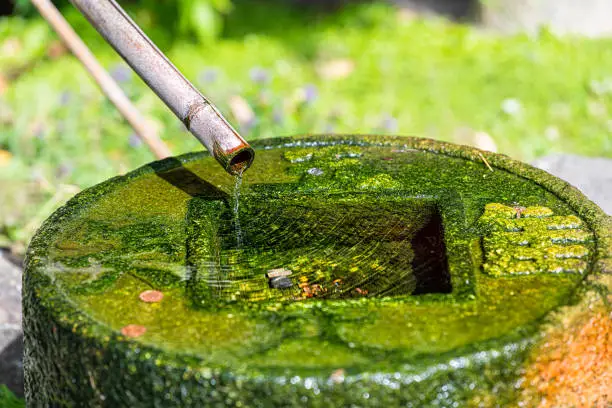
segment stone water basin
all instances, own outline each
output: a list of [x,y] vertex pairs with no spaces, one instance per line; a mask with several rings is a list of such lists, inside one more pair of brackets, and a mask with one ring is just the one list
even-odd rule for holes
[[[27,402],[53,401],[56,405],[151,406],[456,406],[516,403],[534,397],[524,378],[554,327],[562,327],[558,315],[582,310],[591,299],[588,282],[610,268],[610,218],[564,181],[500,155],[425,139],[375,136],[319,136],[300,139],[273,139],[256,142],[257,156],[252,168],[244,174],[237,207],[234,195],[234,181],[204,152],[153,163],[82,192],[52,216],[41,228],[28,250],[24,292]],[[158,295],[153,302],[142,301],[145,290]]]

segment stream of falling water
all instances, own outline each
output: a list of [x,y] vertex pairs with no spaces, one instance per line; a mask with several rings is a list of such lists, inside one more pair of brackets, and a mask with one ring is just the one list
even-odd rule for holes
[[242,182],[242,172],[235,176],[234,196],[233,197],[234,202],[233,203],[234,220],[236,235],[236,243],[237,249],[241,249],[243,242],[243,234],[240,223],[239,211],[240,191],[241,186]]

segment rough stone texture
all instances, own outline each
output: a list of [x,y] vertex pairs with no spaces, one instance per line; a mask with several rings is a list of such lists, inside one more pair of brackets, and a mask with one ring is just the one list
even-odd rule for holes
[[[13,259],[9,260],[9,254],[0,252],[0,384],[7,384],[12,391],[19,395],[23,395],[22,365],[21,300],[21,270]],[[612,214],[612,160],[601,158],[591,158],[569,155],[558,154],[544,157],[534,161],[533,165],[551,173],[569,182],[581,190],[609,214]]]
[[554,175],[568,182],[579,189],[590,199],[597,204],[608,214],[612,214],[612,160],[604,158],[591,158],[572,155],[560,154],[556,154],[543,157],[533,162],[533,165]]
[[23,340],[21,328],[21,268],[17,266],[9,260],[7,255],[0,251],[0,384],[5,384],[14,392],[19,395],[23,395],[22,342]]
[[[221,193],[234,191],[235,184],[210,157],[191,155],[156,162],[79,194],[49,219],[33,240],[28,251],[24,306],[27,396],[31,405],[97,405],[102,397],[108,406],[136,406],[144,400],[160,406],[242,405],[297,406],[357,405],[362,406],[494,406],[509,406],[518,396],[515,386],[542,331],[561,324],[548,311],[571,303],[590,313],[589,305],[581,302],[587,290],[601,292],[612,286],[604,283],[588,289],[581,274],[534,271],[522,277],[489,276],[476,266],[483,263],[480,241],[491,224],[475,225],[484,205],[499,203],[513,224],[536,214],[574,217],[587,223],[595,239],[587,243],[587,251],[593,251],[592,273],[609,271],[610,219],[576,189],[541,170],[513,161],[508,157],[424,139],[369,136],[318,136],[307,140],[272,139],[256,142],[259,157],[243,183],[240,230],[223,222],[232,219],[232,206]],[[312,295],[314,278],[331,291],[335,271],[312,276],[330,257],[326,254],[293,264],[296,257],[278,258],[253,271],[232,268],[238,292],[216,291],[227,286],[214,284],[210,260],[217,243],[232,242],[221,255],[233,262],[242,243],[258,249],[268,236],[285,235],[272,225],[292,227],[289,244],[296,245],[295,231],[311,245],[320,224],[330,243],[363,244],[371,230],[404,221],[394,211],[374,212],[371,208],[395,208],[397,202],[415,204],[408,215],[413,229],[400,228],[405,245],[389,234],[389,248],[415,252],[411,263],[439,241],[442,224],[454,291],[412,292],[416,297],[370,298],[325,302]],[[304,293],[303,301],[277,302],[284,294],[270,293],[263,273],[279,266],[294,271]],[[332,210],[375,215],[353,226],[336,223]],[[154,287],[167,295],[159,305],[144,305],[138,295]],[[340,265],[349,272],[360,274],[351,261]],[[572,233],[572,228],[552,228],[555,235]],[[276,223],[274,199],[284,212]],[[294,250],[280,241],[273,249]],[[363,267],[379,269],[381,263],[368,262]],[[343,271],[338,286],[352,278]],[[148,329],[131,334],[136,324]],[[323,171],[319,176],[309,173],[312,167]],[[551,316],[550,325],[543,321],[543,313]],[[416,232],[425,238],[407,238]],[[567,315],[559,308],[559,320]]]
[[486,26],[510,33],[519,31],[536,32],[543,26],[547,26],[554,32],[558,34],[577,34],[595,37],[612,35],[612,26],[609,21],[612,14],[612,2],[608,0],[585,0],[581,1],[569,0],[482,0],[482,20]]

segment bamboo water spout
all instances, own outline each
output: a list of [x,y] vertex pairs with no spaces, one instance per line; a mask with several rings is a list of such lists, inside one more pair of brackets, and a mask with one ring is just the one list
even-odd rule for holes
[[117,3],[113,0],[70,0],[106,40],[185,125],[194,136],[202,143],[229,174],[240,174],[249,167],[254,158],[254,151],[249,145],[232,127],[211,102],[190,83]]

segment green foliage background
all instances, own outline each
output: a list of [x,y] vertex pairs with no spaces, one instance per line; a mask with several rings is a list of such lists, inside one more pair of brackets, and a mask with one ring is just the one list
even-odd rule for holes
[[0,407],[5,408],[25,408],[25,403],[22,399],[18,398],[4,385],[0,385]]
[[[612,40],[554,36],[544,29],[537,35],[501,36],[473,26],[407,16],[384,2],[355,3],[333,12],[299,8],[283,1],[245,0],[147,0],[123,3],[134,18],[175,63],[221,110],[247,139],[324,132],[357,133],[388,133],[423,136],[461,143],[479,144],[483,134],[495,143],[498,151],[526,161],[554,152],[612,157]],[[0,94],[0,243],[21,251],[31,234],[50,212],[80,189],[153,160],[153,156],[135,137],[112,105],[108,103],[76,59],[68,54],[54,55],[57,37],[36,13],[23,7],[21,15],[0,18],[0,73],[8,83]],[[152,93],[69,4],[58,2],[65,16],[142,112],[151,118],[176,155],[202,148]],[[253,119],[241,123],[229,103],[234,96],[246,101],[254,113]]]
[[[138,8],[148,10],[151,16],[155,16],[156,23],[171,27],[174,34],[183,35],[193,35],[202,43],[209,43],[215,40],[220,35],[223,25],[223,16],[232,10],[231,0],[130,0],[120,3],[132,9]],[[15,0],[15,14],[30,18],[36,14],[36,9],[29,0]],[[65,10],[71,6],[68,0],[54,0],[53,3],[58,7]]]

